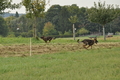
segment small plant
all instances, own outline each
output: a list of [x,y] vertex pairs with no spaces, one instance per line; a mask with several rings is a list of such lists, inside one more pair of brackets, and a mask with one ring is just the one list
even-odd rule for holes
[[87,29],[83,28],[82,28],[78,30],[77,33],[82,35],[85,34],[89,33],[89,31]]

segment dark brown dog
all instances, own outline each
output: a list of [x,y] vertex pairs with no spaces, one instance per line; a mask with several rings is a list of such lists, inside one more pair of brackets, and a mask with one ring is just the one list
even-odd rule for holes
[[[86,49],[90,47],[90,45],[92,50],[92,46],[95,42],[97,44],[98,43],[97,38],[94,38],[94,40],[89,39],[85,39],[81,41],[82,42],[84,43],[83,47]],[[79,42],[79,38],[77,41],[79,44],[80,40]],[[88,46],[88,47],[85,46],[89,45]]]
[[50,43],[52,39],[56,39],[52,37],[45,37],[43,36],[39,38],[43,39],[47,44],[48,40]]

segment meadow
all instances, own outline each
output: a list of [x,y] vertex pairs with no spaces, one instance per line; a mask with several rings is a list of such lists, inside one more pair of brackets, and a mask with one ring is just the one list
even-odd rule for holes
[[[0,64],[1,62],[0,71],[0,80],[120,80],[120,36],[115,36],[110,38],[108,38],[105,42],[100,36],[98,39],[99,43],[95,45],[93,45],[93,49],[91,49],[87,50],[82,47],[82,44],[79,44],[71,38],[59,38],[47,44],[45,43],[41,40],[38,41],[33,38],[32,39],[32,56],[26,55],[29,54],[29,38],[0,38]],[[80,37],[81,40],[88,37]],[[17,47],[21,49],[17,50],[16,49]],[[18,55],[19,53],[19,56],[15,56],[13,55]],[[22,56],[23,54],[27,56]]]

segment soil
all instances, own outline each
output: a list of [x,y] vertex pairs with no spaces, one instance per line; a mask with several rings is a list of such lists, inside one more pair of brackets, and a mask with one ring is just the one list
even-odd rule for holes
[[[48,53],[46,54],[53,53],[64,51],[78,51],[87,50],[83,48],[83,44],[82,43],[76,44],[78,43],[74,44],[58,44],[60,43],[56,44],[52,43],[46,43],[48,44],[44,43],[46,44],[32,45],[31,49],[31,53],[32,55],[43,54]],[[20,45],[12,45],[6,46],[0,45],[0,56],[6,57],[11,56],[19,56],[23,57],[25,56],[29,56],[30,52],[30,45],[22,44]],[[120,43],[97,43],[99,44],[94,44],[92,48],[93,49],[98,49],[105,48],[110,49],[114,47],[120,47]],[[91,50],[91,48],[88,49]]]

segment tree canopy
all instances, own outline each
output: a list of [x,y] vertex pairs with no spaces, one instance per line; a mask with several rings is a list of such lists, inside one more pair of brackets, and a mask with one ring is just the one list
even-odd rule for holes
[[46,6],[45,0],[23,0],[22,2],[26,9],[26,13],[30,16],[28,17],[43,17],[44,15],[45,6]]
[[105,39],[105,34],[104,25],[112,21],[120,15],[120,10],[116,4],[116,7],[113,6],[115,5],[109,5],[111,4],[107,5],[106,5],[104,1],[103,3],[99,1],[98,4],[94,2],[94,7],[93,7],[89,9],[87,9],[88,16],[88,20],[90,20],[92,22],[98,23],[102,25],[103,25],[103,31],[104,41]]
[[48,22],[47,23],[46,22],[43,30],[43,34],[44,36],[53,35],[57,33],[57,32],[54,25],[52,23]]
[[70,18],[68,18],[70,22],[74,24],[75,23],[78,21],[77,16],[77,15],[73,16],[70,16]]
[[98,2],[98,4],[94,2],[94,7],[91,8],[87,10],[88,16],[88,20],[92,21],[93,22],[98,23],[102,25],[106,25],[105,24],[110,22],[116,18],[120,15],[120,10],[118,6],[116,4],[116,6],[108,4],[107,6],[105,3],[104,1],[104,3]]
[[[89,8],[81,7],[80,8],[76,5],[75,4],[62,6],[58,5],[52,5],[47,11],[43,11],[44,19],[41,15],[40,17],[41,13],[37,18],[37,15],[34,16],[34,12],[30,11],[31,12],[27,11],[26,15],[23,15],[19,14],[19,17],[14,17],[17,15],[11,14],[10,14],[11,16],[7,18],[4,18],[6,23],[4,24],[8,26],[8,27],[2,30],[4,31],[5,33],[8,28],[10,36],[11,34],[17,37],[17,36],[30,37],[36,37],[34,36],[33,35],[36,30],[36,33],[38,37],[44,34],[46,34],[43,29],[44,29],[45,24],[49,22],[54,26],[54,30],[52,31],[48,30],[50,29],[48,27],[47,29],[49,33],[49,34],[46,35],[51,35],[59,37],[71,37],[73,36],[72,33],[73,28],[72,27],[73,23],[75,23],[74,25],[76,29],[76,32],[81,29],[83,28],[89,31],[88,35],[89,34],[99,35],[100,32],[100,35],[103,30],[102,29],[103,24],[98,23],[102,21],[97,20],[99,19],[99,18],[103,20],[104,18],[104,22],[105,22],[109,22],[105,24],[106,32],[107,33],[109,32],[116,33],[120,32],[120,27],[119,29],[120,21],[120,17],[117,17],[116,19],[112,17],[114,20],[110,21],[112,19],[110,18],[109,20],[107,17],[110,17],[108,16],[111,12],[111,9],[107,11],[107,13],[104,12],[105,15],[102,19],[102,11],[105,11],[100,9],[102,8],[99,8],[98,4],[96,3],[97,8],[93,7]],[[70,23],[72,22],[69,21],[69,17],[70,19],[74,17],[75,15],[77,19],[77,22]],[[27,3],[27,1],[29,2],[30,1],[30,5],[32,3],[31,1],[38,1],[36,0],[23,0],[21,1],[26,1],[26,7],[27,7],[31,6]],[[114,8],[113,12],[117,9],[119,13],[119,8]],[[113,13],[110,15],[112,16],[117,12]],[[80,35],[77,32],[76,36]],[[25,8],[27,9],[31,9],[32,11],[32,8]],[[105,21],[106,17],[107,18],[108,20]],[[89,14],[89,11],[93,11],[91,12]],[[7,15],[5,14],[3,17],[4,17]],[[19,30],[15,30],[18,28],[19,28]],[[107,7],[106,5],[105,10]],[[101,4],[103,5],[102,2]],[[37,11],[36,9],[35,12]],[[98,14],[99,12],[99,15],[96,14]],[[90,19],[91,16],[91,21]],[[34,6],[36,6],[35,4]],[[93,12],[94,10],[94,14]],[[117,14],[119,14],[118,12]],[[1,17],[0,19],[1,21]],[[98,10],[98,13],[97,12]],[[8,13],[7,14],[8,16]]]
[[0,19],[0,35],[3,36],[7,36],[8,32],[8,26],[7,26],[5,21],[1,16]]
[[5,12],[4,11],[4,10],[9,8],[10,9],[20,8],[21,7],[21,3],[17,4],[13,3],[12,5],[12,0],[0,0],[0,14]]
[[46,1],[44,0],[23,0],[22,2],[26,9],[26,13],[28,14],[26,14],[28,18],[31,18],[35,20],[34,26],[33,30],[34,28],[34,32],[33,36],[36,37],[37,37],[37,33],[36,26],[37,22],[36,24],[37,20],[37,18],[42,17],[44,17],[44,13],[46,4]]

